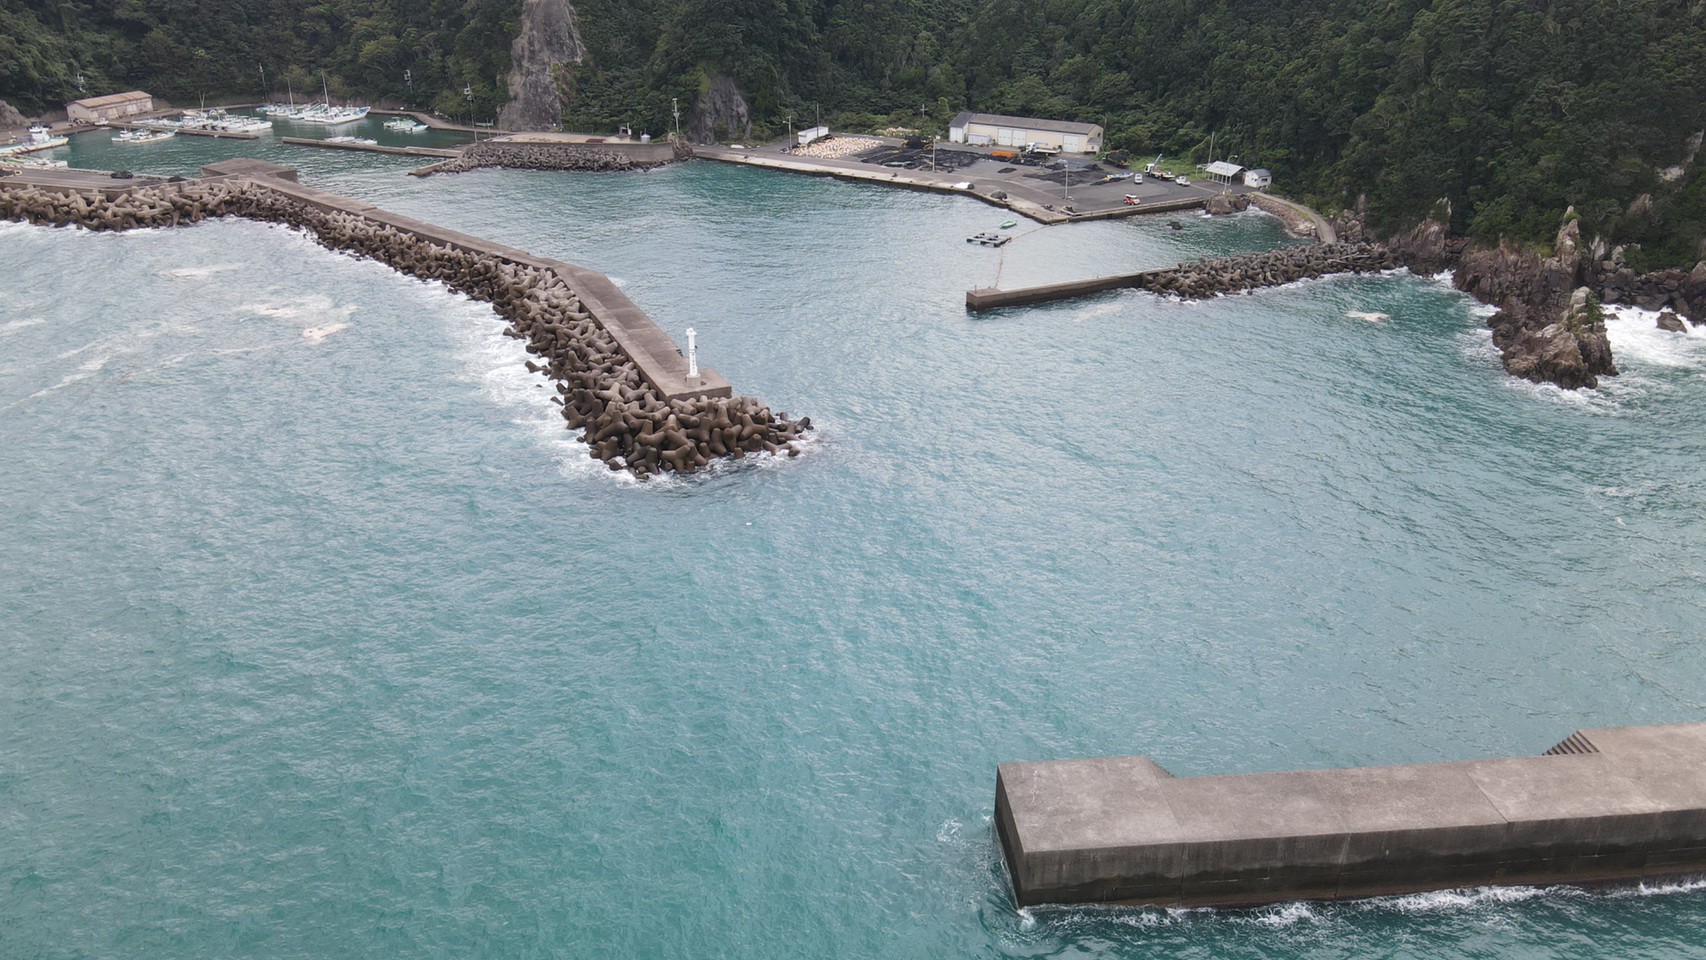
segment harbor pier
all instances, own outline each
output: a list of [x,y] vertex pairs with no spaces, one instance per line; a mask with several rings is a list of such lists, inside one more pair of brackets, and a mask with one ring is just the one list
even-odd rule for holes
[[996,772],[995,827],[1018,905],[1112,902],[1173,906],[1252,906],[1299,899],[1338,900],[1474,886],[1627,883],[1706,873],[1706,723],[1579,730],[1540,756],[1418,765],[1177,778],[1146,756],[1002,764]]

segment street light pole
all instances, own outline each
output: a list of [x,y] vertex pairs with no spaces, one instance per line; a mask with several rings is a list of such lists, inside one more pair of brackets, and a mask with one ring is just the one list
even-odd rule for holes
[[678,98],[672,97],[672,112],[675,124],[675,134],[677,141],[681,141],[681,134],[679,120],[679,113]]

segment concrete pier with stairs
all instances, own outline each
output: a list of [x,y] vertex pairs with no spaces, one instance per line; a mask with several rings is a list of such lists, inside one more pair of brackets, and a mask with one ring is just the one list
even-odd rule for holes
[[1473,886],[1622,883],[1706,873],[1706,723],[1579,730],[1540,756],[1419,765],[1177,778],[1145,756],[1003,764],[996,771],[995,823],[1018,904],[1117,902],[1181,906],[1251,906],[1298,899],[1337,900]]

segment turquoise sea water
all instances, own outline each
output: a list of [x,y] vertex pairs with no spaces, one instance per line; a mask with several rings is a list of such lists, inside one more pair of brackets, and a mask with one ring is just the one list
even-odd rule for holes
[[[1088,224],[1028,233],[999,253],[962,242],[1003,215],[974,202],[696,162],[636,176],[486,172],[417,181],[409,160],[178,137],[128,167],[188,174],[206,159],[251,153],[299,165],[305,182],[611,273],[674,336],[696,326],[703,358],[743,390],[821,426],[806,455],[684,481],[636,483],[605,471],[569,436],[490,310],[277,228],[237,221],[114,236],[0,224],[0,490],[0,957],[1669,957],[1706,955],[1706,889],[1485,891],[1247,911],[1011,908],[989,821],[996,762],[1143,752],[1181,775],[1538,753],[1577,727],[1706,718],[1699,627],[1706,602],[1706,333],[1672,338],[1634,314],[1611,325],[1624,377],[1582,396],[1504,378],[1474,305],[1439,282],[1405,275],[1335,279],[1198,304],[1127,295],[970,317],[960,306],[967,286],[1040,282],[1288,242],[1268,216]],[[71,146],[74,162],[118,167],[102,137]]]

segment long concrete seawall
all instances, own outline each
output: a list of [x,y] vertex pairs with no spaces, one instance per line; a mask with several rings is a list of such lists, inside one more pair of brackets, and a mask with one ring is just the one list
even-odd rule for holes
[[1017,904],[1127,902],[1175,906],[1250,906],[1297,899],[1349,899],[1470,886],[1632,882],[1706,872],[1706,723],[1580,730],[1541,756],[1406,766],[1177,778],[1144,756],[1004,764],[996,772],[995,821]]
[[553,379],[568,427],[581,431],[593,457],[642,477],[665,472],[691,473],[718,459],[765,453],[798,453],[796,442],[810,427],[809,419],[791,420],[750,397],[734,397],[728,383],[712,369],[693,372],[673,342],[603,274],[433,225],[299,184],[290,169],[255,160],[234,160],[203,167],[204,178],[180,182],[119,180],[85,171],[32,170],[0,179],[0,218],[103,230],[171,226],[229,214],[309,229],[324,246],[381,261],[408,275],[443,282],[460,293],[489,302],[510,324],[507,334],[527,342],[527,351],[544,362],[528,367]]
[[460,151],[455,149],[422,147],[418,146],[396,146],[373,143],[363,143],[317,138],[282,137],[280,141],[288,145],[378,153],[403,156],[430,157],[448,159],[460,156]]
[[418,177],[439,173],[454,173],[486,168],[565,171],[618,171],[643,170],[689,158],[694,154],[686,145],[671,141],[639,142],[616,140],[560,140],[519,138],[481,141],[462,148],[451,158],[410,172]]
[[1183,263],[1173,267],[1014,289],[982,288],[966,291],[966,308],[975,311],[1064,300],[1122,289],[1139,289],[1159,294],[1197,299],[1348,272],[1375,272],[1396,266],[1388,250],[1376,244],[1334,242]]

